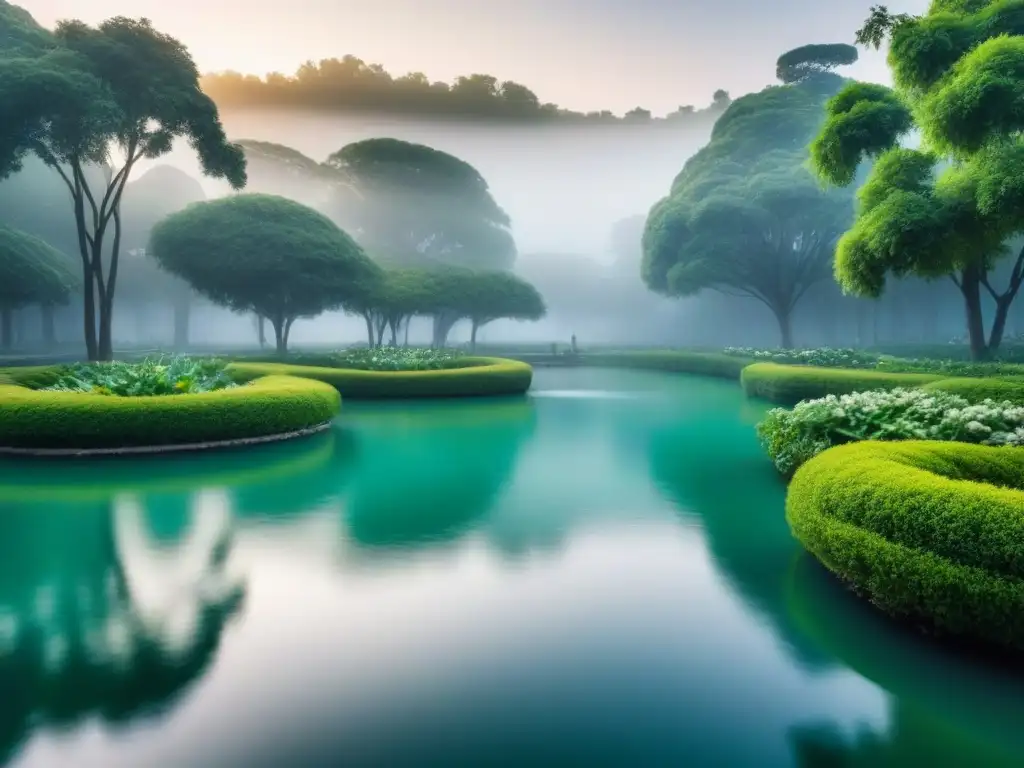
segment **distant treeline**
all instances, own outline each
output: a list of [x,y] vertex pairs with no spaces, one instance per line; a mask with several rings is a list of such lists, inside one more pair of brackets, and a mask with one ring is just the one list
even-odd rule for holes
[[341,59],[334,58],[303,64],[292,77],[273,72],[263,77],[232,72],[209,74],[202,78],[202,88],[222,109],[243,108],[283,108],[331,111],[359,111],[437,117],[467,118],[516,122],[572,122],[592,124],[647,123],[680,124],[712,124],[732,100],[724,89],[714,92],[710,105],[702,108],[686,105],[663,117],[654,117],[650,111],[639,107],[619,116],[607,110],[583,113],[565,109],[551,103],[543,103],[528,87],[512,81],[500,81],[491,75],[475,74],[459,77],[452,83],[432,81],[421,71],[395,77],[378,64],[369,64],[349,54]]

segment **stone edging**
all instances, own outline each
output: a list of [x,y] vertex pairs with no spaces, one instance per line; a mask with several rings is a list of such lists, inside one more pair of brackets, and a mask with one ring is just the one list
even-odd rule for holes
[[86,449],[63,449],[21,448],[0,446],[0,456],[52,458],[71,458],[105,456],[151,455],[237,447],[270,443],[312,435],[325,431],[330,428],[333,422],[329,421],[315,426],[283,433],[263,436],[216,441],[183,444]]

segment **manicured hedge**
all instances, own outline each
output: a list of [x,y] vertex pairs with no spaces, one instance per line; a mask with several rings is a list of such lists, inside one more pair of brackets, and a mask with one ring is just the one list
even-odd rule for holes
[[312,379],[332,385],[343,397],[366,399],[487,396],[522,394],[528,390],[532,382],[533,369],[526,363],[498,358],[464,358],[465,367],[437,370],[415,371],[376,371],[291,365],[282,363],[232,363],[227,370],[237,381],[246,381],[257,377],[276,374]]
[[924,623],[941,631],[1024,649],[1024,450],[942,442],[874,442],[868,441],[830,448],[796,471],[787,496],[786,515],[795,537],[832,572],[889,614]]
[[1007,401],[1024,403],[1024,377],[996,377],[994,378],[950,378],[926,384],[921,389],[930,390],[939,390],[958,395],[973,402],[980,402],[986,399],[990,399],[999,402]]
[[[198,394],[133,397],[104,396],[98,394],[36,391],[14,384],[0,384],[0,447],[48,449],[90,449],[189,444],[259,437],[301,430],[330,421],[340,409],[340,396],[330,387],[305,379],[283,376],[266,376],[246,386]],[[24,369],[8,369],[5,373],[12,380],[25,380]]]
[[765,362],[749,365],[742,370],[740,381],[747,395],[760,398],[780,405],[791,406],[803,400],[870,390],[918,387],[928,383],[948,378],[944,375],[909,373],[893,373],[870,370],[836,369],[778,364]]
[[743,369],[751,364],[751,359],[718,353],[689,351],[648,351],[584,354],[579,357],[582,365],[643,369],[694,374],[734,380],[738,380]]

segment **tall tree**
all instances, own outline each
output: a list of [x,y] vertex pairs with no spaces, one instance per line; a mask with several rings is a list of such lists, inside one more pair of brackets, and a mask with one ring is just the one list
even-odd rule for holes
[[[197,153],[205,174],[226,179],[237,190],[245,185],[245,161],[241,149],[227,141],[214,104],[200,89],[198,72],[186,48],[179,41],[154,29],[148,21],[116,17],[93,28],[79,21],[60,22],[53,36],[53,46],[37,54],[0,57],[0,100],[5,106],[4,120],[0,122],[0,179],[18,170],[25,155],[35,155],[59,174],[70,195],[83,274],[84,337],[90,359],[112,359],[111,326],[122,235],[120,204],[129,178],[138,162],[168,153],[176,139],[186,139]],[[93,164],[103,169],[102,180],[96,184],[87,169]]]
[[538,290],[530,283],[515,275],[504,272],[476,272],[466,276],[464,289],[460,293],[460,304],[471,325],[470,347],[475,352],[478,330],[485,325],[499,319],[528,320],[537,321],[546,314],[545,302]]
[[670,194],[651,209],[643,236],[642,276],[649,289],[668,296],[691,296],[706,290],[752,298],[767,306],[778,322],[783,347],[793,346],[792,317],[795,306],[811,287],[829,277],[835,243],[852,216],[852,198],[849,192],[823,191],[805,169],[806,146],[822,121],[823,104],[830,93],[823,86],[830,81],[838,89],[843,80],[827,71],[827,78],[798,78],[796,83],[772,87],[736,100],[716,123],[710,142],[688,161],[674,182]]
[[818,79],[822,79],[822,75],[829,74],[838,67],[854,64],[859,59],[856,47],[844,43],[805,45],[789,51],[780,56],[776,64],[776,76],[781,82],[789,84]]
[[[887,276],[949,277],[962,294],[971,353],[976,360],[988,357],[999,349],[1010,308],[1024,281],[1024,249],[1020,249],[1004,283],[996,286],[993,274],[1013,238],[1024,233],[1024,76],[1024,26],[1020,22],[1022,5],[1018,0],[935,0],[925,15],[890,14],[884,6],[876,6],[857,36],[858,42],[876,47],[890,39],[888,59],[896,87],[893,91],[880,85],[851,84],[828,103],[828,118],[812,146],[812,164],[822,179],[837,185],[849,185],[864,160],[877,159],[860,193],[857,219],[839,243],[835,272],[846,292],[877,298],[885,289]],[[916,128],[923,137],[920,149],[899,147],[900,140]],[[995,305],[991,323],[986,330],[983,298],[986,293]]]
[[336,187],[334,205],[330,211],[375,259],[390,265],[408,267],[427,267],[442,265],[487,269],[510,269],[517,253],[508,216],[492,197],[487,182],[474,167],[454,156],[426,146],[388,138],[378,138],[350,144],[329,157],[326,164],[351,182],[351,187]]
[[298,318],[315,316],[372,293],[380,271],[355,241],[322,214],[287,198],[258,194],[244,194],[192,205],[158,223],[151,234],[150,249],[163,268],[189,282],[196,290],[218,304],[240,312],[250,312],[266,318],[274,328],[277,352],[285,354],[293,322]]
[[76,277],[71,268],[72,264],[67,257],[36,236],[0,225],[0,347],[6,350],[12,346],[12,317],[13,311],[27,305],[51,306],[66,302],[69,294],[77,285]]

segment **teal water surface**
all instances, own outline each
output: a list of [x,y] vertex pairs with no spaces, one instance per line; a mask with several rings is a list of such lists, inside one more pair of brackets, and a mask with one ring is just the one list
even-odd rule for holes
[[753,427],[766,411],[730,382],[646,372],[540,369],[526,399],[462,402],[348,404],[333,431],[303,441],[230,453],[74,463],[0,462],[0,766],[453,766],[457,765],[788,766],[1024,766],[1024,674],[1007,663],[965,655],[893,625],[838,587],[790,538],[783,516],[784,487],[758,446]]

